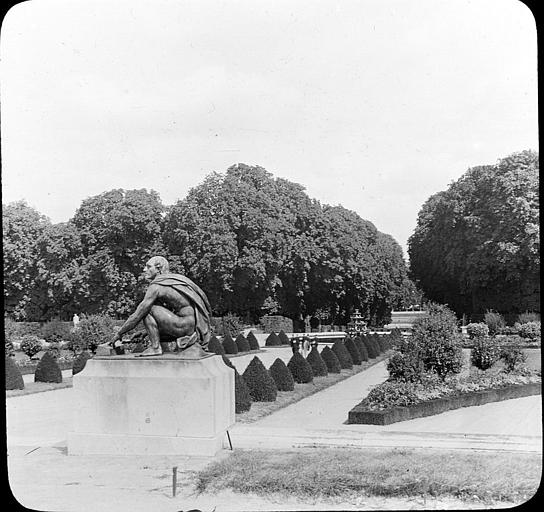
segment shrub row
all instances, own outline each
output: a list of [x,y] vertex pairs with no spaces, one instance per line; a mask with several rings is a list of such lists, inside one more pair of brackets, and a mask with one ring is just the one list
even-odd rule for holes
[[[293,391],[295,383],[307,383],[312,382],[314,377],[325,376],[329,373],[340,373],[342,368],[353,368],[353,357],[360,362],[369,360],[366,348],[362,340],[350,339],[347,343],[350,349],[346,348],[344,341],[336,341],[332,348],[325,346],[320,354],[317,345],[313,347],[305,359],[300,352],[295,351],[286,365],[280,358],[276,359],[267,371],[257,355],[252,359],[241,376],[236,371],[235,378],[236,412],[240,413],[249,409],[252,401],[267,402],[276,400],[278,391]],[[228,366],[236,370],[228,358],[223,354],[223,359]],[[371,343],[373,347],[378,344],[377,340]],[[210,347],[214,346],[215,342],[210,341]],[[362,350],[358,349],[358,345],[362,346]]]
[[250,332],[246,338],[243,334],[239,334],[234,340],[229,332],[225,332],[222,343],[215,335],[211,337],[208,346],[208,351],[220,355],[234,355],[243,352],[248,352],[254,350],[259,350],[259,346],[258,341],[253,332]]

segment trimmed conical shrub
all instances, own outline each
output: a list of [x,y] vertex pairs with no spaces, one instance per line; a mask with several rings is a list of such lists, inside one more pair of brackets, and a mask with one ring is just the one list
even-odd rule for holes
[[83,370],[88,360],[91,357],[88,351],[84,350],[74,359],[72,369],[72,375],[75,375]]
[[290,340],[289,338],[283,330],[280,330],[278,337],[282,345],[290,345]]
[[292,375],[290,371],[283,361],[278,357],[270,367],[269,371],[276,384],[278,391],[292,391],[294,388],[294,380]]
[[314,346],[309,353],[306,359],[312,369],[313,376],[326,376],[328,373],[327,365],[321,356],[317,347],[318,346]]
[[277,346],[281,345],[281,342],[278,336],[275,332],[271,332],[269,336],[267,338],[265,344],[265,346]]
[[14,358],[6,355],[5,358],[5,389],[7,390],[24,389],[24,381],[20,370],[16,364]]
[[236,344],[238,349],[238,352],[247,352],[250,350],[250,346],[248,341],[244,336],[244,335],[240,333],[236,338],[235,341]]
[[277,396],[277,388],[273,378],[257,356],[255,356],[247,367],[242,376],[247,385],[251,397],[253,401],[266,402],[275,401]]
[[366,347],[363,342],[361,337],[357,336],[354,340],[355,343],[358,349],[361,356],[361,361],[368,361],[369,358],[368,353]]
[[349,337],[344,340],[345,349],[346,348],[350,355],[354,365],[361,365],[362,361],[361,355],[353,339]]
[[56,360],[51,353],[48,351],[43,355],[38,364],[35,371],[34,381],[37,382],[62,383],[62,373],[58,364]]
[[344,341],[337,340],[333,345],[331,349],[335,354],[339,361],[342,369],[351,369],[353,366],[353,361],[343,342]]
[[222,359],[227,366],[234,370],[235,374],[235,413],[239,414],[248,410],[251,408],[251,397],[247,386],[242,376],[238,372],[228,357],[222,354]]
[[223,342],[222,343],[224,350],[226,354],[237,354],[238,352],[238,348],[230,333],[226,332],[223,338]]
[[387,341],[386,339],[388,335],[378,335],[377,340],[378,343],[380,348],[380,352],[382,353],[387,351],[388,349],[387,345]]
[[255,335],[251,330],[247,336],[247,338],[250,348],[250,350],[259,350],[260,348],[258,341]]
[[310,365],[302,355],[300,352],[295,352],[289,361],[287,366],[291,373],[295,382],[300,383],[307,383],[313,381],[313,374],[312,369]]
[[374,345],[371,341],[369,337],[369,335],[367,335],[363,337],[363,342],[367,350],[369,359],[373,359],[377,357],[377,355],[376,350]]
[[376,353],[378,356],[381,352],[381,348],[379,342],[378,343],[379,335],[377,334],[371,334],[370,336],[370,340],[374,347]]
[[216,336],[212,336],[208,344],[208,351],[219,355],[223,355],[225,354],[225,350],[223,346]]
[[333,351],[327,346],[325,346],[320,354],[326,365],[329,373],[341,373],[341,368],[340,363],[337,357]]

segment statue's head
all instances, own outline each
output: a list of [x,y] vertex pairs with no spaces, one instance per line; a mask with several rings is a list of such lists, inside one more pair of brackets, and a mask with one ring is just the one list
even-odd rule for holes
[[147,280],[152,281],[156,276],[160,274],[164,274],[169,272],[169,263],[164,257],[160,256],[154,256],[148,260],[144,268],[144,274]]

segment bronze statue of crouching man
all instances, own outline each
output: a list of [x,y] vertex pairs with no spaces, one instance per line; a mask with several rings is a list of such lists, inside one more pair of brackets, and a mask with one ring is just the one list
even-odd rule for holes
[[161,341],[176,341],[178,351],[184,351],[192,347],[191,353],[202,356],[206,354],[208,343],[211,336],[210,329],[211,310],[209,302],[205,294],[194,282],[182,275],[169,273],[169,263],[164,257],[154,256],[146,264],[144,270],[145,277],[150,283],[143,299],[134,312],[121,327],[110,344],[115,347],[122,338],[123,334],[136,327],[139,322],[143,321],[150,343],[149,347],[138,356],[162,355]]

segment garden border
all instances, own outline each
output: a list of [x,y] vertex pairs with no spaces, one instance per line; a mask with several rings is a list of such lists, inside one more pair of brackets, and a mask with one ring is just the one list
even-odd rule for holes
[[541,394],[541,382],[536,383],[514,384],[499,388],[493,388],[479,391],[465,392],[446,397],[438,398],[404,407],[395,407],[383,410],[368,410],[360,403],[349,411],[347,424],[359,424],[388,425],[392,423],[439,414],[451,410],[466,407],[482,405],[488,403],[534,395]]

